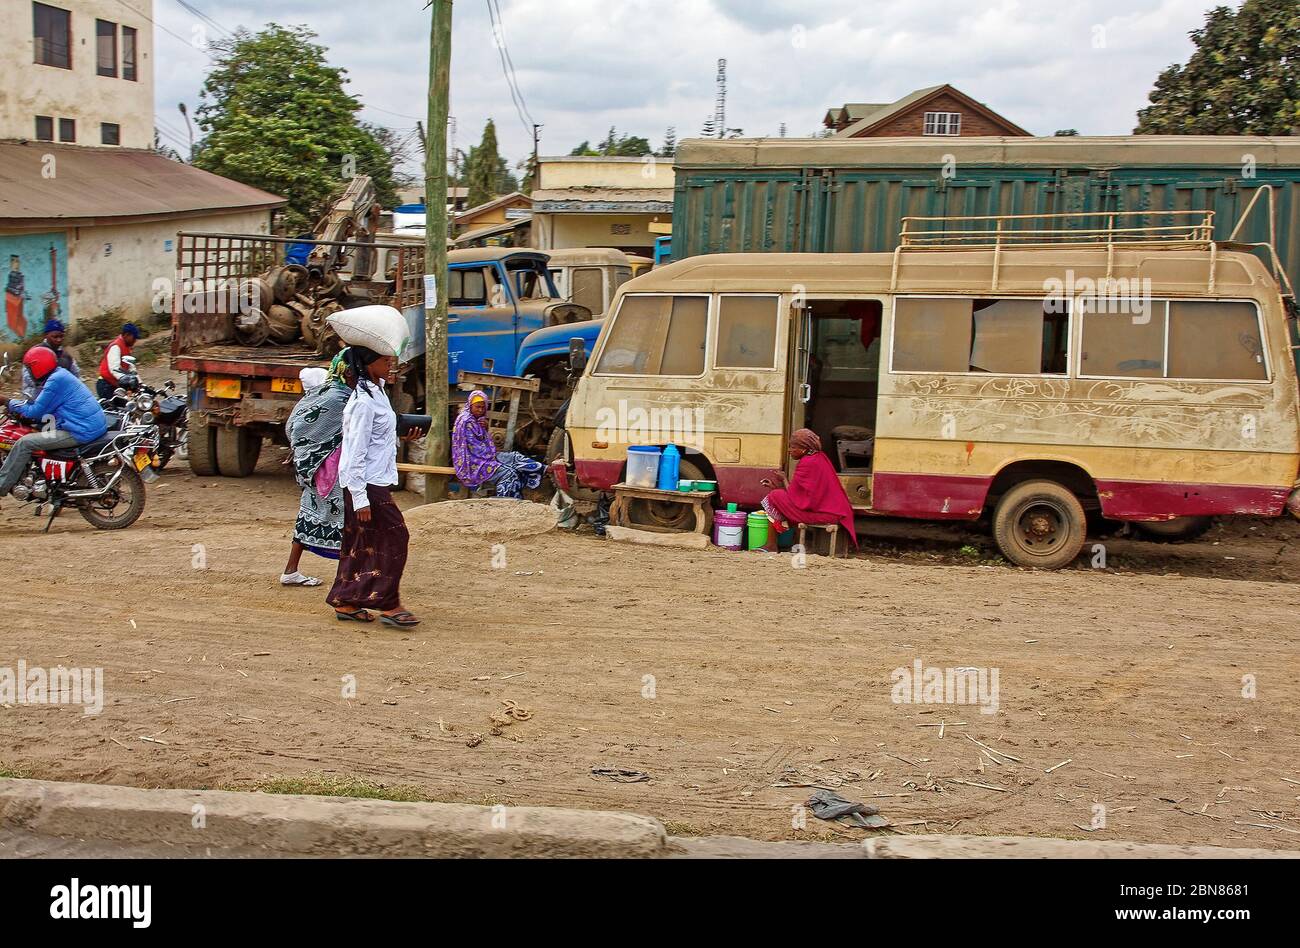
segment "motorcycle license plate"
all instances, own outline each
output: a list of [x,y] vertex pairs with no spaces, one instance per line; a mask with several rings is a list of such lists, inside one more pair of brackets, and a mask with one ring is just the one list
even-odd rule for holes
[[134,465],[137,471],[142,471],[153,463],[153,457],[147,452],[142,451],[135,454],[134,461]]
[[303,390],[301,382],[295,379],[275,378],[271,378],[271,392],[295,394],[301,394]]

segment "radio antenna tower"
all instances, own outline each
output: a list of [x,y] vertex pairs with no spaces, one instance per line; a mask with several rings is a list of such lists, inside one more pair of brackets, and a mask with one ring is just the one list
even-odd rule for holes
[[726,77],[727,59],[718,59],[717,86],[717,95],[714,120],[717,138],[725,138],[727,133],[726,116],[727,81]]

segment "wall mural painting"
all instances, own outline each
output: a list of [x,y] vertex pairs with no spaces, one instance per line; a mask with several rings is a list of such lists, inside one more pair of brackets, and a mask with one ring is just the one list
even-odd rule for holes
[[0,326],[0,342],[15,343],[39,333],[46,320],[57,318],[65,320],[68,292],[66,235],[61,232],[15,236],[0,236],[0,266],[4,266],[4,319]]

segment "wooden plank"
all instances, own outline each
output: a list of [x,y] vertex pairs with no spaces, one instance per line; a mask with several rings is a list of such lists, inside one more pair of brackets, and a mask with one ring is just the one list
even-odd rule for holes
[[707,535],[700,533],[668,532],[664,533],[641,529],[617,526],[611,524],[606,526],[606,533],[613,540],[653,546],[692,549],[707,549],[710,545],[710,539]]
[[452,476],[456,475],[453,467],[432,466],[419,464],[405,463],[397,463],[398,472],[429,474]]
[[459,371],[457,386],[467,391],[489,387],[494,387],[522,391],[536,392],[540,391],[541,380],[537,378],[526,378],[500,375],[489,373]]

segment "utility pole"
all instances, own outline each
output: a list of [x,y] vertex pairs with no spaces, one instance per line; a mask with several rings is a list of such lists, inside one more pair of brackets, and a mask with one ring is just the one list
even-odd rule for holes
[[[451,45],[452,35],[452,0],[432,0],[426,161],[425,346],[426,368],[426,411],[433,419],[426,442],[425,464],[435,466],[448,466],[450,457],[448,375],[447,153]],[[425,501],[432,502],[446,499],[446,476],[426,474]],[[428,299],[427,295],[435,286],[437,299]]]
[[533,123],[533,152],[531,173],[529,177],[534,190],[538,189],[539,155],[540,130],[543,126],[539,124]]

